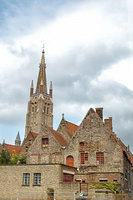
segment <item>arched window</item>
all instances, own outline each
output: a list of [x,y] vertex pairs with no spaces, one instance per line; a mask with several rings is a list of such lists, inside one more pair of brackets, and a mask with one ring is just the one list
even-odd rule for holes
[[66,161],[66,165],[73,166],[74,166],[74,160],[73,156],[69,155],[68,157],[67,155]]

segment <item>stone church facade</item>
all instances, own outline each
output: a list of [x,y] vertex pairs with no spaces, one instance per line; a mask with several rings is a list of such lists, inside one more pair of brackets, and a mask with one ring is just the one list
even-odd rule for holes
[[[36,168],[37,173],[42,174],[42,166],[48,170],[50,180],[50,170],[54,168],[50,166],[56,166],[57,172],[55,173],[60,173],[60,169],[58,170],[57,168],[65,168],[59,176],[63,183],[74,183],[70,190],[81,192],[83,190],[81,186],[85,184],[87,185],[87,191],[89,190],[88,185],[92,183],[109,182],[118,184],[119,188],[119,192],[124,192],[128,193],[132,191],[132,155],[130,151],[116,135],[113,131],[112,122],[112,118],[103,119],[103,108],[95,108],[97,109],[90,108],[79,126],[68,121],[64,118],[64,114],[62,115],[62,119],[56,131],[53,128],[53,118],[52,81],[50,84],[49,94],[47,90],[46,71],[45,54],[43,49],[35,93],[33,87],[33,82],[32,80],[30,91],[30,96],[27,110],[25,132],[25,138],[21,146],[20,154],[26,155],[26,166],[21,169],[21,177],[26,173],[31,173],[27,170],[28,166]],[[69,187],[59,185],[58,192],[62,186],[64,192]],[[53,183],[52,188],[57,189],[56,184]]]

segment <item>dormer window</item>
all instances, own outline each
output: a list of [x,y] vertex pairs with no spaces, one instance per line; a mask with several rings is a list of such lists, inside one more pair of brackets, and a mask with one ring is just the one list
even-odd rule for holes
[[30,141],[29,139],[29,145],[33,144],[32,143],[31,139]]
[[28,147],[26,145],[25,151],[28,152]]
[[49,139],[47,138],[42,138],[42,145],[43,147],[47,147],[49,143]]

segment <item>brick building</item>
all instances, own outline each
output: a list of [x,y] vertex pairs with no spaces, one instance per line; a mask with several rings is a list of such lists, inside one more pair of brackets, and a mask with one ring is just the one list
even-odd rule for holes
[[[65,182],[73,182],[76,184],[70,189],[74,191],[76,186],[77,191],[83,190],[82,185],[86,184],[87,188],[86,191],[90,190],[87,186],[91,183],[108,182],[117,183],[119,186],[119,192],[124,192],[129,193],[132,189],[132,176],[131,169],[132,155],[130,151],[116,135],[113,131],[112,124],[112,118],[103,119],[103,108],[95,108],[97,109],[90,108],[79,126],[70,122],[65,119],[63,113],[61,121],[57,130],[53,130],[53,120],[52,81],[50,85],[49,93],[47,92],[46,67],[44,51],[43,49],[37,84],[35,93],[33,87],[33,82],[32,80],[30,91],[30,97],[27,110],[25,132],[25,138],[22,144],[20,153],[27,156],[27,164],[23,167],[15,166],[13,167],[21,171],[20,179],[22,180],[25,173],[29,173],[33,171],[33,175],[36,172],[32,169],[36,169],[37,173],[41,174],[42,179],[43,177],[43,167],[47,166],[47,171],[49,174],[53,166],[67,167],[62,180]],[[57,191],[56,183],[51,186]],[[61,187],[66,187],[60,185],[57,190],[60,191]],[[80,190],[78,186],[80,181],[81,186]],[[58,169],[54,176],[59,173]],[[47,182],[46,186],[45,190],[47,190]],[[18,139],[16,144],[19,144]],[[19,181],[18,185],[20,185]]]

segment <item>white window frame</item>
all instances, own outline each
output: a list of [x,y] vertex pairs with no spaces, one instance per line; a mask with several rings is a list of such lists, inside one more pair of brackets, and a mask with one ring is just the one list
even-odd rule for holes
[[34,173],[34,180],[33,185],[38,186],[42,185],[41,184],[41,173]]
[[30,173],[23,173],[23,185],[28,186],[30,185]]

